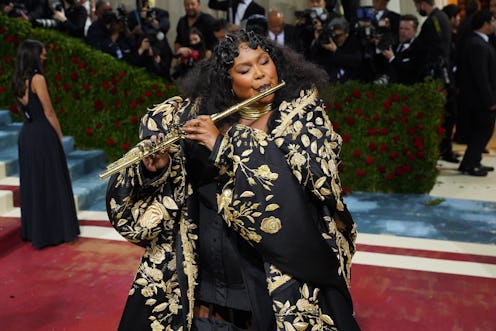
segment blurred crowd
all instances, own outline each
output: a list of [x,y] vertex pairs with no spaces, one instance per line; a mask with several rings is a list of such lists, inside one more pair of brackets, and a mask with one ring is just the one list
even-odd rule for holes
[[[169,81],[178,79],[200,60],[210,55],[217,42],[227,34],[240,28],[254,31],[283,46],[293,48],[308,60],[321,66],[328,74],[330,83],[335,84],[352,80],[380,84],[399,83],[409,85],[429,79],[441,80],[447,92],[446,113],[444,123],[446,134],[440,148],[443,159],[449,162],[459,162],[459,157],[451,149],[452,132],[456,124],[455,140],[460,143],[467,143],[467,119],[462,109],[468,102],[459,88],[471,84],[465,65],[468,49],[464,46],[473,33],[486,34],[481,28],[480,18],[475,24],[472,17],[482,11],[480,0],[466,0],[463,8],[451,4],[439,9],[434,0],[412,0],[418,12],[400,15],[388,8],[389,0],[373,0],[371,6],[359,6],[360,0],[306,0],[306,9],[295,12],[290,24],[282,12],[275,8],[266,9],[253,0],[209,0],[207,5],[209,9],[223,12],[221,20],[203,11],[201,0],[183,0],[185,14],[177,20],[175,41],[171,42],[166,37],[172,23],[167,10],[150,6],[148,0],[137,0],[134,8],[128,11],[122,4],[113,9],[110,1],[98,0],[41,0],[9,1],[2,0],[0,7],[4,14],[30,21],[35,26],[57,29],[84,40],[91,46],[134,65],[143,67]],[[484,10],[492,16],[496,14],[496,0],[491,0],[488,8]],[[487,31],[488,43],[496,47],[493,27]],[[417,15],[425,17],[421,27]]]

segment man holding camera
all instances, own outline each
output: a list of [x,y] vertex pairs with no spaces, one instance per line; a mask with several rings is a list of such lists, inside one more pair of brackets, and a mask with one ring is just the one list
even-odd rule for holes
[[131,32],[127,26],[126,18],[124,13],[117,14],[112,11],[112,6],[110,2],[99,0],[96,5],[97,18],[89,27],[86,37],[87,43],[93,47],[111,55],[119,59],[128,59],[135,44],[134,38]]
[[173,53],[166,36],[170,28],[169,12],[163,9],[155,7],[150,7],[149,0],[136,0],[136,9],[127,14],[127,25],[138,41],[136,50],[139,56],[133,56],[134,59],[138,58],[140,63],[145,63],[145,59],[149,57],[154,59],[153,64],[152,71],[157,72],[156,67],[160,68],[159,72],[160,76],[164,77],[170,81],[170,77],[168,73],[170,69]]
[[344,17],[338,17],[331,20],[327,25],[317,28],[315,32],[315,37],[310,47],[310,60],[324,68],[328,74],[331,83],[342,83],[351,80],[364,81],[364,75],[367,71],[364,67],[363,54],[360,41],[356,36],[350,34],[349,24]]

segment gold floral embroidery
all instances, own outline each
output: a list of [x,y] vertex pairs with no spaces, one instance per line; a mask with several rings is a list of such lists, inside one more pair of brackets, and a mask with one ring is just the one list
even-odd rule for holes
[[281,224],[281,220],[272,216],[271,217],[265,218],[262,221],[260,226],[261,230],[269,234],[274,234],[278,232],[282,227]]

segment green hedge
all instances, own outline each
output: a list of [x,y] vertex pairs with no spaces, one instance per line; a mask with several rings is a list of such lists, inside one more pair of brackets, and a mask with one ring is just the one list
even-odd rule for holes
[[338,85],[328,91],[324,98],[333,101],[328,104],[328,113],[335,129],[343,138],[341,177],[344,187],[348,190],[376,192],[422,193],[429,192],[434,185],[437,173],[436,162],[439,156],[438,147],[440,137],[444,130],[440,127],[445,99],[444,92],[438,83],[430,82],[409,86],[392,84],[388,85],[360,84],[353,81],[342,85]]
[[[51,30],[35,29],[25,22],[0,15],[0,107],[11,110],[15,120],[21,121],[10,88],[16,50],[20,42],[27,38],[38,39],[46,44],[48,58],[45,72],[53,102],[61,123],[64,134],[74,136],[76,147],[82,149],[104,149],[109,161],[114,161],[138,142],[138,121],[147,108],[179,93],[176,86],[164,83],[161,79],[149,74],[143,69],[135,68],[108,55],[92,49],[83,42]],[[443,91],[437,83],[429,82],[409,87],[400,85],[372,85],[350,82],[330,88],[322,95],[328,102],[328,112],[336,130],[342,135],[344,142],[341,154],[341,179],[346,192],[355,191],[413,193],[426,193],[433,187],[437,173],[435,165],[438,158],[438,141],[443,130],[439,128],[444,100]]]
[[138,122],[148,107],[161,102],[165,99],[178,94],[177,88],[150,74],[144,69],[131,66],[108,55],[93,49],[80,40],[53,30],[34,28],[25,21],[0,16],[0,107],[10,109],[14,115],[15,120],[23,120],[18,113],[15,101],[10,88],[14,67],[15,56],[18,45],[26,38],[41,40],[47,48],[47,61],[45,71],[53,105],[59,118],[64,134],[74,136],[76,146],[81,149],[104,149],[109,160],[115,160],[137,143]]

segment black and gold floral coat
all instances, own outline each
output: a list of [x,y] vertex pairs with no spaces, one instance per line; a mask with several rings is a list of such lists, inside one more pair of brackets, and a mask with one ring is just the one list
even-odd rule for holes
[[[272,115],[268,133],[241,125],[234,125],[218,140],[209,158],[218,169],[217,210],[228,226],[254,247],[264,262],[267,289],[271,299],[277,330],[359,330],[354,319],[351,298],[349,292],[351,261],[355,248],[356,227],[343,201],[338,169],[341,137],[334,131],[315,89],[301,92],[300,97],[289,102],[283,102]],[[166,169],[158,175],[151,176],[138,164],[111,178],[107,193],[107,208],[110,220],[119,233],[129,240],[146,248],[129,296],[125,311],[143,311],[142,307],[129,308],[133,303],[144,302],[147,307],[143,317],[147,319],[152,330],[188,330],[193,322],[194,290],[198,276],[197,254],[198,238],[198,225],[188,201],[194,196],[195,187],[188,181],[185,143],[171,147],[171,161]],[[199,103],[175,97],[152,109],[142,118],[140,134],[141,138],[171,130],[171,123],[181,123],[186,118],[197,116]]]

